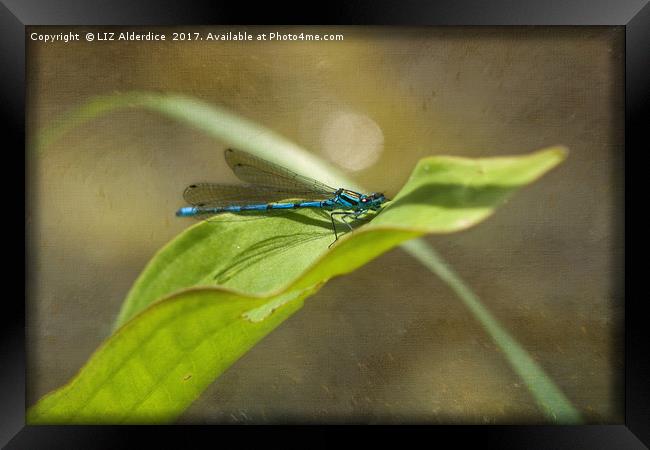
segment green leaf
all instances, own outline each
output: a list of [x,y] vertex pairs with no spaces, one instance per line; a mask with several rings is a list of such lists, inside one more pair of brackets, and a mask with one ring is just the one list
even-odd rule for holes
[[287,215],[256,220],[243,220],[226,216],[190,227],[156,254],[134,285],[123,305],[117,324],[120,328],[93,356],[69,384],[45,397],[28,411],[28,423],[159,423],[173,420],[224,370],[278,324],[300,308],[303,299],[315,292],[330,278],[350,272],[404,241],[429,233],[449,233],[467,228],[483,220],[519,188],[532,182],[564,159],[567,153],[563,147],[554,147],[523,156],[475,159],[448,157],[432,157],[421,160],[404,188],[371,222],[344,236],[328,250],[333,238],[329,218],[316,211],[293,211]]
[[164,423],[172,421],[220,374],[240,356],[302,305],[302,299],[311,292],[304,292],[291,303],[266,320],[255,322],[242,318],[243,313],[262,304],[267,300],[249,297],[222,289],[188,290],[157,303],[116,332],[100,347],[76,376],[65,386],[44,397],[27,412],[27,424],[38,424]]
[[432,157],[421,160],[407,183],[393,201],[388,202],[377,217],[354,233],[354,239],[349,242],[351,235],[343,237],[328,251],[333,239],[329,215],[321,211],[303,210],[261,220],[239,219],[235,216],[221,216],[188,229],[159,252],[141,274],[125,301],[117,322],[119,326],[157,299],[178,290],[194,286],[219,285],[258,295],[287,291],[293,282],[302,289],[327,280],[331,277],[349,272],[403,241],[427,233],[447,233],[464,229],[484,219],[516,189],[534,180],[565,157],[565,150],[559,146],[526,156],[477,159],[446,157]]

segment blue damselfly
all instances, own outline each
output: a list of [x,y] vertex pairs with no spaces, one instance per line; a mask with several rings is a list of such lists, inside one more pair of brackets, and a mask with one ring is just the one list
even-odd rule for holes
[[356,220],[371,211],[377,211],[387,199],[382,193],[363,194],[344,188],[335,189],[315,180],[295,173],[285,168],[242,151],[227,148],[225,152],[226,161],[236,176],[247,184],[243,185],[229,185],[209,183],[192,184],[185,189],[183,197],[191,206],[182,207],[176,212],[177,216],[204,219],[223,213],[243,214],[244,213],[313,208],[329,211],[335,238],[331,245],[339,239],[334,220],[335,215],[352,230],[351,225],[344,219],[349,218]]

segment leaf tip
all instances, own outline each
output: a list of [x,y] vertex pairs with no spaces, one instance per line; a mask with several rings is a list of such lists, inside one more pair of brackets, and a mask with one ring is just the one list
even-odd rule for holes
[[552,154],[556,157],[557,163],[559,163],[563,161],[567,158],[569,154],[569,150],[568,146],[564,145],[558,145],[539,151],[542,152]]

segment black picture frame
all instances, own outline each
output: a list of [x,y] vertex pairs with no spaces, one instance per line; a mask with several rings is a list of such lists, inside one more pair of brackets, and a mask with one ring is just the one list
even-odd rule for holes
[[[650,100],[649,92],[650,6],[646,0],[543,1],[471,0],[436,2],[414,1],[378,1],[328,2],[316,5],[272,2],[256,5],[240,2],[174,2],[167,0],[148,1],[54,0],[3,0],[0,6],[0,55],[2,59],[1,98],[2,123],[5,130],[5,155],[15,155],[17,164],[24,163],[25,129],[25,25],[160,25],[183,24],[304,24],[432,25],[621,25],[625,27],[626,101],[626,163],[633,150],[648,148],[647,111]],[[373,427],[372,434],[386,443],[389,436],[404,444],[404,435],[394,430],[418,433],[433,445],[443,437],[453,439],[454,446],[466,444],[504,448],[575,448],[604,449],[644,448],[650,441],[650,367],[647,348],[648,334],[642,309],[645,298],[625,296],[625,424],[588,426],[469,426]],[[215,446],[222,441],[224,432],[233,430],[248,433],[250,428],[187,426],[158,427],[78,426],[25,426],[25,310],[19,291],[5,297],[0,355],[2,359],[0,443],[10,449],[65,448],[122,448],[132,443],[133,433],[146,433],[149,445],[159,442],[186,448],[189,432],[205,438]],[[6,204],[5,209],[14,221],[20,210],[20,196],[13,196],[15,204]],[[199,446],[200,439],[192,435],[192,448]],[[16,190],[16,182],[10,180],[11,186],[4,189]]]

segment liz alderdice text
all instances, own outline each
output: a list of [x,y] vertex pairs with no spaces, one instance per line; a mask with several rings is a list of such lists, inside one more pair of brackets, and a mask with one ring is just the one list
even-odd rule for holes
[[40,41],[44,43],[51,43],[77,41],[84,39],[89,41],[344,41],[344,34],[336,34],[288,33],[271,32],[265,33],[234,32],[230,31],[221,33],[203,32],[142,33],[134,32],[105,32],[93,32],[79,33],[73,32],[53,34],[46,34],[34,32],[30,34],[30,40],[35,41]]

